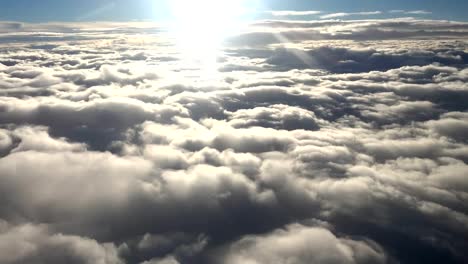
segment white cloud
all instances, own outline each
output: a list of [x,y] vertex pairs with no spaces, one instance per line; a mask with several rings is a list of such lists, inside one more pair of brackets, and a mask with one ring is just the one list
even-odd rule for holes
[[[468,23],[400,18],[396,19],[331,20],[275,20],[257,21],[226,41],[218,59],[209,70],[184,55],[160,27],[152,23],[62,23],[37,24],[0,22],[0,249],[0,262],[13,263],[273,263],[386,263],[391,262],[412,263],[424,258],[452,263],[466,262],[467,212],[468,133],[467,120],[468,80],[466,42]],[[307,15],[303,13],[280,11],[280,15]],[[353,15],[379,15],[375,11]],[[334,17],[352,16],[347,12]]]
[[282,17],[289,16],[304,16],[317,15],[323,13],[320,11],[314,11],[310,10],[306,11],[296,11],[288,10],[284,10],[282,11],[271,11],[267,12],[274,16],[284,16]]
[[344,238],[338,238],[328,230],[321,228],[301,226],[302,225],[290,225],[284,230],[277,230],[265,236],[248,236],[236,242],[227,249],[220,258],[220,262],[231,264],[250,263],[341,263],[386,263],[386,256],[378,246],[369,241],[355,241]]
[[432,12],[423,10],[415,10],[411,11],[401,10],[390,10],[389,13],[398,14],[408,14],[423,15],[432,14]]
[[325,19],[336,18],[350,16],[364,16],[379,15],[383,13],[380,11],[371,11],[369,12],[364,12],[346,13],[342,12],[338,13],[333,13],[325,15],[320,16],[320,18]]
[[38,225],[28,224],[16,226],[12,226],[3,221],[0,231],[0,261],[5,264],[26,263],[24,264],[35,263],[53,263],[100,264],[121,264],[124,262],[118,257],[117,250],[113,244],[100,244],[94,240],[77,236],[51,233],[45,225]]

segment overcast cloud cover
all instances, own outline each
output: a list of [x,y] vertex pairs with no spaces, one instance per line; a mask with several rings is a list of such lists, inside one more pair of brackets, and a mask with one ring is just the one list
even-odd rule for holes
[[[402,18],[381,20],[257,21],[241,33],[226,39],[214,73],[203,69],[185,59],[165,29],[151,23],[56,23],[32,24],[0,22],[0,264],[96,263],[101,264],[132,263],[158,264],[195,263],[286,263],[291,264],[314,263],[468,263],[468,23]],[[301,15],[292,11],[286,11],[276,16]],[[324,18],[347,16],[338,14]]]

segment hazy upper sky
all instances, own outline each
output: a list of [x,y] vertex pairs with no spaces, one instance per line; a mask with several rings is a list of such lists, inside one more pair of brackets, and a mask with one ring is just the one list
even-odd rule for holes
[[[165,20],[169,16],[167,0],[82,0],[78,1],[66,0],[44,0],[40,1],[32,0],[0,0],[0,20],[44,22],[45,21],[69,21],[118,20]],[[255,0],[247,2],[252,4],[251,9],[258,11],[257,17],[265,17],[261,10],[319,10],[326,13],[345,12],[360,12],[381,11],[377,18],[403,16],[412,16],[436,19],[467,21],[468,0],[394,0],[390,1],[378,0],[292,0],[285,1],[281,0]],[[415,13],[389,12],[390,10],[419,11]],[[345,18],[353,18],[352,15]]]

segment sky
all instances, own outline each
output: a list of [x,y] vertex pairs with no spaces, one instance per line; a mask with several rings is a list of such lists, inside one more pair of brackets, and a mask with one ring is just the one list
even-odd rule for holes
[[[111,20],[115,21],[142,20],[152,20],[159,21],[168,19],[170,2],[166,0],[84,0],[80,1],[62,0],[45,0],[41,1],[25,0],[0,0],[0,20],[32,22],[65,21],[82,21]],[[361,0],[357,1],[347,0],[292,0],[288,1],[274,0],[250,0],[248,5],[255,6],[254,11],[279,10],[294,10],[298,11],[311,10],[316,10],[330,13],[343,12],[361,12],[380,11],[384,13],[380,17],[390,17],[401,14],[396,13],[390,14],[385,13],[392,10],[421,11],[432,12],[423,17],[450,20],[467,21],[468,2],[463,0],[395,0],[391,1],[379,0]],[[261,12],[254,17],[265,17]]]
[[1,1],[0,12],[0,264],[306,264],[314,263],[339,264],[468,264],[468,26],[465,1],[427,1],[334,0],[286,1],[223,0],[121,1],[85,0],[77,1]]

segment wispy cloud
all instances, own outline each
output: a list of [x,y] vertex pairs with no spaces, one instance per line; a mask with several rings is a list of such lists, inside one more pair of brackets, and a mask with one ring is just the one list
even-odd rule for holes
[[408,14],[412,14],[421,15],[428,14],[432,14],[432,12],[424,10],[415,10],[411,11],[401,10],[393,10],[389,11],[389,13],[393,13]]
[[383,13],[380,11],[372,11],[370,12],[361,12],[347,13],[343,12],[337,13],[333,13],[325,15],[320,16],[320,18],[324,19],[333,18],[343,17],[350,16],[357,16],[374,15],[378,15]]
[[287,10],[284,10],[280,11],[269,11],[267,12],[274,16],[302,16],[317,15],[322,13],[323,12],[314,10],[302,11],[297,11]]
[[403,10],[390,10],[389,13],[404,13],[407,11]]
[[405,12],[408,14],[431,14],[433,13],[428,11],[422,10],[414,10],[416,11],[411,11]]

